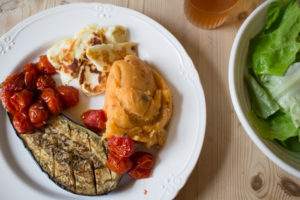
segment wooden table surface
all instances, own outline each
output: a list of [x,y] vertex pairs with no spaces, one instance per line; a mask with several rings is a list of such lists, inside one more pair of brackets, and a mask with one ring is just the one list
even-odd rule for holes
[[[288,174],[274,164],[257,148],[244,131],[235,113],[231,103],[228,85],[228,64],[231,47],[236,33],[243,21],[258,6],[265,0],[240,0],[223,26],[215,30],[202,30],[190,24],[184,16],[183,5],[183,0],[102,0],[101,3],[109,3],[137,10],[154,19],[168,29],[182,44],[192,59],[199,73],[206,97],[207,109],[207,126],[205,139],[202,151],[197,164],[188,181],[175,199],[185,199],[189,200],[198,199],[294,199],[300,198],[300,180]],[[62,4],[77,2],[72,0],[0,0],[0,36],[6,32],[20,21],[42,10]]]

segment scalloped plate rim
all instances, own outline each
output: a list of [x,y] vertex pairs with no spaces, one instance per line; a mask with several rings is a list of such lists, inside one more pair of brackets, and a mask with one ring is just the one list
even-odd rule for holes
[[[180,185],[177,189],[177,191],[170,196],[169,195],[170,199],[175,197],[180,190],[184,185],[196,164],[200,154],[204,140],[206,124],[206,107],[204,93],[200,80],[198,73],[196,70],[192,61],[183,47],[177,39],[165,28],[157,22],[149,17],[137,11],[131,9],[110,4],[98,3],[93,2],[89,3],[75,3],[57,6],[52,8],[47,9],[31,16],[18,23],[7,32],[3,34],[0,38],[0,45],[9,35],[9,37],[13,36],[12,43],[15,38],[14,34],[19,34],[23,31],[21,29],[25,27],[35,21],[46,16],[51,15],[55,12],[61,10],[74,6],[97,5],[102,5],[100,6],[106,5],[111,6],[115,8],[124,10],[142,18],[143,20],[147,20],[149,24],[153,25],[157,29],[169,39],[177,49],[177,50],[182,58],[183,56],[186,62],[189,66],[184,67],[190,67],[191,74],[195,76],[189,77],[195,79],[191,81],[193,81],[195,85],[195,90],[198,91],[197,96],[199,101],[202,101],[198,105],[201,110],[202,116],[202,120],[199,124],[199,135],[201,135],[197,144],[197,148],[195,150],[195,154],[189,164],[190,164],[186,170],[185,168],[184,180],[182,180],[183,184]],[[0,59],[1,61],[1,54]]]

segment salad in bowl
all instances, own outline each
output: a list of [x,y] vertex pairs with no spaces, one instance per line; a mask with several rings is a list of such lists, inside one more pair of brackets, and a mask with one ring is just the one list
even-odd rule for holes
[[300,93],[300,55],[299,51],[300,47],[300,8],[297,0],[280,0],[270,3],[266,18],[266,25],[260,33],[250,40],[248,55],[248,73],[245,77],[251,104],[251,109],[248,115],[251,122],[263,138],[274,140],[289,150],[296,152],[300,152]]
[[270,0],[265,2],[252,12],[242,25],[239,30],[235,38],[231,51],[229,65],[229,86],[231,98],[235,111],[243,127],[250,138],[267,157],[280,167],[291,174],[300,178],[300,133],[299,129],[300,121],[300,55],[299,51],[300,47],[300,9],[297,0]]

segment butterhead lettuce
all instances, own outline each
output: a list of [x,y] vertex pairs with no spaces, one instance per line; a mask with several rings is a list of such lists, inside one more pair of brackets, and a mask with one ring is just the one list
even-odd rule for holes
[[248,116],[252,123],[255,128],[263,138],[272,140],[276,139],[280,141],[284,141],[291,137],[293,137],[298,136],[299,132],[299,129],[295,127],[289,115],[283,112],[279,111],[266,120],[260,119],[260,118],[256,116],[255,112],[251,109]]
[[262,117],[260,118],[266,119],[277,111],[278,111],[280,107],[279,106],[270,96],[265,90],[265,89],[260,86],[255,79],[250,75],[246,75],[245,79],[249,93],[249,95],[251,102],[252,107],[257,116]]
[[291,64],[295,61],[296,55],[300,48],[300,44],[297,40],[300,32],[300,9],[297,0],[277,0],[279,1],[272,2],[269,7],[267,17],[267,23],[264,29],[256,36],[251,40],[249,45],[248,64],[250,68],[252,68],[253,72],[257,75],[269,74],[270,75],[280,75],[284,74],[290,64]]
[[250,41],[248,56],[248,66],[249,74],[245,76],[251,104],[251,110],[248,117],[252,125],[263,138],[276,141],[289,150],[300,153],[300,59],[300,35],[300,9],[298,4],[298,0],[277,0],[270,4],[266,18],[266,24],[262,31]]
[[280,106],[285,112],[289,113],[295,125],[298,129],[300,126],[300,61],[290,66],[287,71],[283,76],[279,76],[269,75],[257,76],[260,82],[268,91],[271,96],[277,101]]

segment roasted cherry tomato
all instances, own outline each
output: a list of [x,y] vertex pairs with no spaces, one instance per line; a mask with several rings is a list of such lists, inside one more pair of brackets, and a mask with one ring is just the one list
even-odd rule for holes
[[0,89],[2,89],[15,92],[21,91],[24,87],[25,86],[24,79],[24,73],[16,73],[7,77],[5,81],[0,85]]
[[30,121],[30,120],[26,112],[19,112],[15,114],[13,118],[13,123],[14,127],[18,133],[22,134],[26,133],[30,133],[34,128]]
[[137,179],[146,178],[150,177],[152,169],[154,165],[154,158],[152,154],[145,152],[137,152],[132,155],[131,159],[133,163],[133,167],[128,173],[132,178]]
[[128,137],[119,137],[113,136],[109,138],[107,144],[108,144],[108,148],[120,157],[128,157],[132,155],[134,151],[134,143],[132,139]]
[[62,110],[62,104],[59,93],[54,89],[52,88],[47,88],[43,90],[40,96],[40,97],[46,104],[51,114],[56,115],[60,114]]
[[77,89],[71,86],[60,86],[56,88],[56,89],[61,96],[62,98],[63,107],[66,108],[74,106],[78,103],[79,99],[79,93]]
[[39,128],[45,125],[47,122],[41,121],[43,122],[32,124],[35,128]]
[[40,56],[39,62],[37,64],[37,69],[40,73],[45,74],[51,75],[56,73],[56,70],[55,69],[49,61],[46,55],[41,55],[43,56]]
[[39,76],[38,77],[36,83],[36,88],[41,91],[46,88],[55,88],[56,84],[56,83],[52,77],[48,75],[41,75]]
[[14,106],[17,111],[21,111],[27,107],[32,103],[34,97],[34,93],[26,89],[21,90],[23,91],[18,92],[11,96],[10,101],[13,106],[14,104]]
[[96,132],[100,132],[105,129],[106,116],[105,112],[102,110],[88,110],[82,114],[81,118],[86,127]]
[[129,171],[132,167],[133,166],[132,161],[128,158],[122,158],[118,156],[113,152],[110,152],[109,154],[109,158],[107,164],[107,165],[111,170],[120,175],[122,175]]
[[139,179],[148,178],[152,175],[151,174],[152,169],[147,169],[135,168],[131,170],[128,173],[128,175],[134,179]]
[[24,72],[35,71],[37,70],[37,64],[35,63],[30,63],[25,65],[23,70]]
[[16,112],[15,106],[10,102],[10,99],[11,97],[14,93],[8,90],[3,90],[0,96],[0,101],[1,99],[4,108],[11,114],[15,114]]
[[42,100],[38,100],[38,101],[31,105],[31,106],[28,113],[31,123],[37,128],[41,126],[45,125],[49,117],[49,113],[47,107],[43,101]]
[[32,71],[27,71],[26,70],[24,79],[25,83],[27,89],[34,90],[36,87],[36,83],[38,75],[37,71],[35,70],[30,70]]

